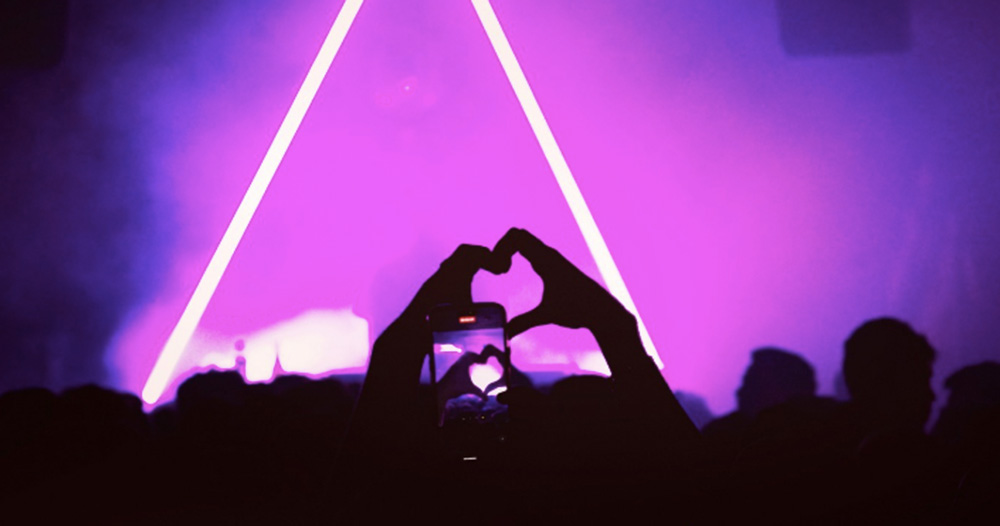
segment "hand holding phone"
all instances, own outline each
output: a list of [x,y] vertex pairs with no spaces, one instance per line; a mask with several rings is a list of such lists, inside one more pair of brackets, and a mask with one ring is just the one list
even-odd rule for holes
[[496,405],[495,395],[505,390],[508,383],[510,364],[506,333],[506,313],[501,305],[494,303],[470,303],[462,305],[441,305],[431,311],[428,320],[433,337],[433,349],[429,362],[430,375],[435,388],[439,411],[439,425],[457,414],[448,415],[449,403],[464,414],[471,414],[477,403],[482,410]]

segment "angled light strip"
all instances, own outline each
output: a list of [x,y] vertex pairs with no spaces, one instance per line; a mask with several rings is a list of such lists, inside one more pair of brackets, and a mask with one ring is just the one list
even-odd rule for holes
[[636,316],[643,345],[658,367],[662,369],[663,365],[619,271],[576,182],[535,98],[492,7],[489,0],[472,0],[473,5],[517,97],[584,238],[589,250],[594,258],[599,271],[611,294],[622,303],[624,307]]
[[142,391],[142,399],[150,405],[159,399],[170,380],[175,367],[185,348],[193,335],[232,257],[331,65],[364,0],[346,0],[335,20],[240,204],[224,234],[184,311],[168,339]]

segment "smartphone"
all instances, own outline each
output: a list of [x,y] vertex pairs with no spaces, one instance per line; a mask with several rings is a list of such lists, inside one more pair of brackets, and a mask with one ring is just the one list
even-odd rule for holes
[[462,305],[439,305],[427,317],[433,337],[433,350],[429,360],[429,373],[438,403],[438,424],[442,426],[447,422],[491,423],[507,409],[496,401],[496,395],[507,389],[510,376],[510,352],[506,331],[506,313],[502,305],[495,303],[474,303]]

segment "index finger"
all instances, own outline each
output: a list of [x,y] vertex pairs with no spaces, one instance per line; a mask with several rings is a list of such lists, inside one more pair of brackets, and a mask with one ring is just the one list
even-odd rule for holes
[[503,354],[498,348],[492,344],[487,344],[484,348],[480,355],[483,359],[485,363],[491,357],[496,357],[498,360],[503,358]]
[[486,267],[490,264],[491,252],[488,248],[478,245],[462,244],[447,258],[441,264],[441,268],[451,272],[463,274],[468,273],[473,274],[479,270]]
[[491,252],[485,247],[474,245],[462,244],[451,255],[442,262],[437,272],[428,279],[418,292],[425,309],[441,303],[471,303],[471,283],[474,276],[479,270],[490,264]]
[[532,234],[526,230],[514,227],[510,229],[495,245],[493,252],[496,256],[508,261],[515,253],[519,253],[538,271],[538,265],[544,266],[551,258],[554,249],[548,246]]

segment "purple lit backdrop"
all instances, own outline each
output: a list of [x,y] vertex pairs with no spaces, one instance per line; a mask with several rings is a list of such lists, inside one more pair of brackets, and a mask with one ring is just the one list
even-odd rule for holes
[[[886,313],[909,320],[941,349],[940,372],[995,355],[998,286],[996,212],[1000,82],[996,59],[1000,46],[980,12],[954,12],[942,2],[913,2],[914,49],[906,55],[791,60],[781,51],[772,2],[600,2],[495,0],[497,14],[658,347],[673,387],[703,394],[717,413],[728,409],[752,348],[771,343],[801,352],[816,366],[821,389],[829,393],[845,336],[864,319]],[[350,309],[368,322],[370,340],[399,312],[423,279],[461,242],[492,245],[510,225],[525,226],[595,277],[598,273],[469,2],[366,1],[198,329],[221,348],[310,310]],[[145,66],[163,75],[142,105],[163,140],[147,149],[163,178],[156,183],[177,217],[168,276],[123,327],[109,354],[123,388],[138,392],[294,95],[341,2],[300,0],[293,2],[222,3],[208,22],[183,28],[161,62]],[[516,315],[538,300],[542,285],[522,262],[510,276],[476,278],[475,299],[501,301]],[[565,337],[561,351],[593,349],[589,336],[557,329],[540,329],[525,337],[543,348]]]

